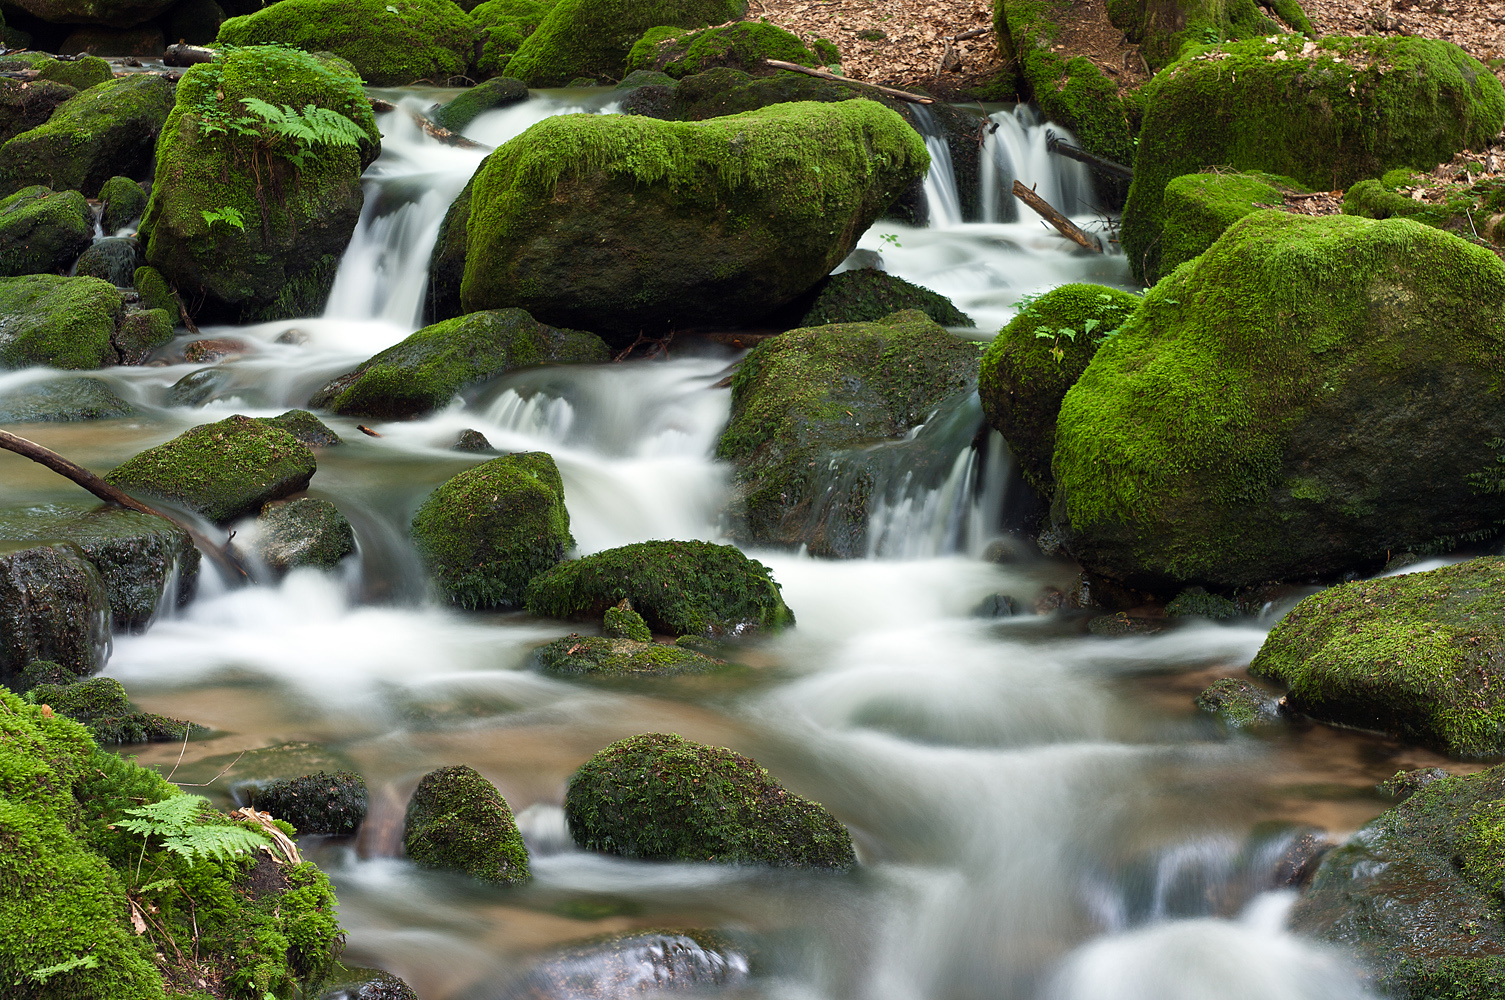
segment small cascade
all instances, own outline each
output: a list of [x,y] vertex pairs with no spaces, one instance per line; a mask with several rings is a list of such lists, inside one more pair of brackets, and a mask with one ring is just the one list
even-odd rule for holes
[[1042,121],[1030,106],[1021,104],[1011,111],[996,112],[989,117],[996,125],[986,137],[979,171],[984,222],[1013,222],[1019,219],[1017,200],[1009,194],[1015,179],[1033,189],[1048,203],[1071,216],[1093,213],[1097,208],[1089,172],[1085,165],[1050,152],[1046,145],[1051,132],[1068,142],[1075,142],[1075,137],[1062,126]]
[[925,142],[931,158],[931,165],[924,181],[924,191],[929,208],[929,227],[934,228],[946,228],[963,223],[961,206],[950,151],[943,133],[933,115],[921,105],[914,105],[912,111],[916,125]]

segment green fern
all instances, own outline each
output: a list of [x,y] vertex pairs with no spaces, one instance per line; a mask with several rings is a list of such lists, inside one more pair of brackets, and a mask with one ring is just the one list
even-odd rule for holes
[[224,860],[240,853],[252,852],[271,842],[263,835],[239,826],[208,825],[200,821],[201,812],[209,806],[208,799],[195,795],[179,795],[148,805],[125,810],[127,818],[116,821],[119,828],[143,836],[142,858],[152,838],[158,838],[162,848],[191,860],[198,856]]
[[99,967],[99,959],[93,955],[82,955],[58,964],[33,970],[26,977],[39,984],[44,984],[53,977],[79,968],[94,969]]
[[217,210],[202,210],[201,213],[208,227],[212,230],[216,222],[221,223],[240,231],[244,231],[244,219],[242,213],[236,208],[232,206],[225,206]]

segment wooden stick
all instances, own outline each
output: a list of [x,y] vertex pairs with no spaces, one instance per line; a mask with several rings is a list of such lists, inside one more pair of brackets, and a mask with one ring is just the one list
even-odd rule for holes
[[185,531],[199,548],[226,573],[232,582],[248,580],[248,573],[227,547],[218,546],[190,525],[171,515],[142,503],[88,470],[39,444],[0,429],[0,449],[8,450],[38,463],[67,478],[100,499],[137,512],[161,517]]
[[1027,205],[1063,235],[1085,248],[1097,253],[1104,253],[1103,248],[1095,238],[1083,231],[1029,188],[1016,179],[1013,183],[1012,194]]
[[931,104],[935,101],[931,98],[880,85],[867,83],[838,76],[827,71],[815,69],[780,60],[766,59],[765,64],[771,67],[800,73],[821,79],[875,90],[913,103]]
[[1048,150],[1078,161],[1108,174],[1129,180],[1133,180],[1133,172],[1131,168],[1092,154],[1062,140],[1053,133],[1050,133],[1047,142]]
[[982,26],[949,37],[951,41],[959,41],[981,36],[988,33],[993,29],[989,26]]
[[482,149],[489,148],[442,127],[436,124],[417,112],[411,112],[412,118],[426,134],[439,141],[458,148],[475,149]]

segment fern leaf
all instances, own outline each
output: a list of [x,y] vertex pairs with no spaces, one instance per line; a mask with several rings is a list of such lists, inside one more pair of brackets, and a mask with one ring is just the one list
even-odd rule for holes
[[171,796],[156,803],[124,810],[127,818],[119,820],[116,825],[130,832],[148,836],[177,832],[195,821],[208,800],[200,796],[190,795]]
[[227,826],[197,825],[164,838],[164,845],[168,850],[189,858],[200,856],[227,859],[241,852],[252,852],[271,842],[264,836],[241,827]]

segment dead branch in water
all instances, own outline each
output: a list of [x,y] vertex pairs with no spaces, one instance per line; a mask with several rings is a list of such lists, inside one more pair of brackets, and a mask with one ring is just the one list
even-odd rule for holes
[[1016,179],[1013,183],[1012,194],[1027,205],[1064,236],[1083,247],[1096,253],[1104,253],[1100,242],[1070,221],[1066,216],[1055,209],[1031,189],[1026,187]]
[[825,80],[874,90],[909,102],[921,104],[933,104],[935,99],[888,87],[849,79],[823,70],[815,69],[780,60],[766,59],[765,64],[771,67],[800,73]]

